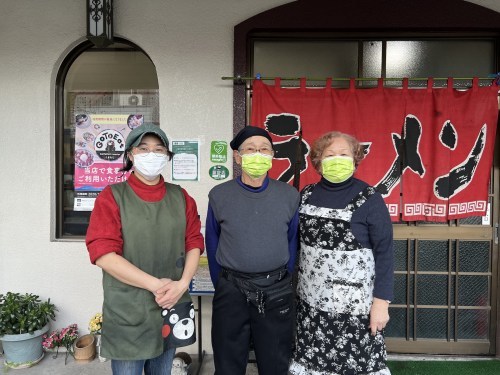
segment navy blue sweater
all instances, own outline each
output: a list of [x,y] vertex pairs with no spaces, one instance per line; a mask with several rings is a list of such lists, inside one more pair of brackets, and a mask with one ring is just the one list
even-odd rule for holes
[[[375,274],[374,297],[391,301],[393,300],[394,278],[393,272],[394,264],[393,231],[391,219],[381,194],[377,193],[372,196],[360,207],[354,213],[351,220],[351,229],[358,242],[365,247],[372,249],[375,261]],[[334,209],[343,209],[360,192],[369,185],[364,182],[355,178],[351,178],[344,182],[336,184],[330,182],[323,178],[313,190],[307,202],[312,205]]]

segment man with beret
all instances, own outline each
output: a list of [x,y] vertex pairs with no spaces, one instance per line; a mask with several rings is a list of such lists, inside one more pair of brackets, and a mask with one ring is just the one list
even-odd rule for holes
[[291,352],[294,318],[292,309],[293,297],[291,277],[294,267],[297,245],[299,193],[288,184],[267,177],[267,172],[271,168],[274,151],[271,136],[264,129],[252,126],[245,126],[230,143],[236,164],[241,166],[242,176],[219,185],[210,190],[206,227],[206,249],[212,281],[215,287],[212,320],[212,340],[216,375],[245,375],[250,345],[252,341],[260,375],[287,375]]

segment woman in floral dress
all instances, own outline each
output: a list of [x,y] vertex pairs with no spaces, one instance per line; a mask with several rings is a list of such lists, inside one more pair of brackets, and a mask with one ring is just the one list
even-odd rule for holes
[[392,225],[388,211],[381,195],[366,183],[352,176],[363,155],[363,148],[354,137],[338,132],[330,132],[318,139],[313,146],[311,157],[314,167],[322,176],[321,181],[305,187],[302,192],[300,212],[300,252],[298,277],[297,328],[296,344],[289,371],[295,375],[371,374],[384,375],[391,374],[386,364],[386,352],[383,331],[389,319],[388,307],[393,295],[393,244]]

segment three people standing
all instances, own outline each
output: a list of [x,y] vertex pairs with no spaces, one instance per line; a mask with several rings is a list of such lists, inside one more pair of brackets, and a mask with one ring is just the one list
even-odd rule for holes
[[[300,194],[289,185],[268,177],[274,153],[271,136],[263,129],[247,125],[230,142],[235,162],[243,170],[240,177],[216,186],[210,191],[206,223],[206,246],[211,278],[215,287],[212,320],[212,338],[216,375],[245,375],[250,347],[252,343],[260,375],[351,374],[388,375],[383,331],[389,319],[388,306],[393,297],[393,252],[392,223],[381,195],[366,183],[352,176],[363,155],[362,147],[354,137],[338,132],[327,133],[315,142],[311,155],[313,166],[322,177],[320,182],[305,187]],[[112,359],[113,373],[118,375],[169,373],[175,350],[164,345],[162,310],[189,300],[188,285],[196,270],[203,244],[196,204],[183,188],[164,181],[160,174],[171,155],[167,136],[158,126],[146,124],[134,129],[127,138],[124,171],[134,170],[127,182],[110,186],[102,191],[96,201],[86,239],[91,261],[103,269],[104,314],[102,355]],[[294,308],[295,293],[291,281],[298,247],[299,215],[300,219],[300,249],[295,313]],[[296,325],[295,344],[292,336]]]

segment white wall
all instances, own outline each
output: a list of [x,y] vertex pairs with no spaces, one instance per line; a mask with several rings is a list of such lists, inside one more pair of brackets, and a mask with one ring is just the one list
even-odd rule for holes
[[[31,292],[52,300],[60,308],[52,328],[60,328],[76,322],[82,333],[87,332],[89,318],[102,307],[101,270],[90,264],[83,241],[51,242],[51,230],[54,226],[54,81],[61,62],[69,51],[85,38],[85,2],[81,0],[1,1],[0,12],[3,16],[0,25],[0,163],[1,176],[0,193],[0,294],[8,291]],[[181,0],[114,0],[115,34],[136,43],[148,53],[156,67],[159,81],[161,126],[171,138],[198,138],[201,142],[201,181],[182,184],[196,200],[203,222],[207,205],[207,193],[217,182],[208,177],[210,140],[230,140],[232,136],[232,84],[219,78],[233,73],[233,27],[247,18],[289,1],[269,0],[217,0],[203,1]],[[204,348],[211,353],[210,338],[211,300],[207,297],[204,306]],[[186,350],[195,354],[197,346],[191,346]]]

